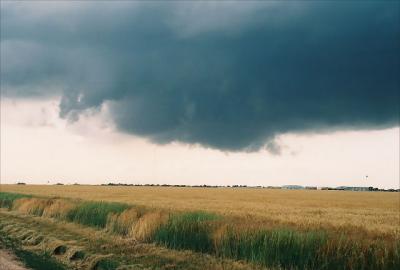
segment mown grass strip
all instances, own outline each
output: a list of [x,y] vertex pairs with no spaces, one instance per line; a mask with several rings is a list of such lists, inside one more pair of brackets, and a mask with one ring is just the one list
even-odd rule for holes
[[28,251],[20,249],[16,250],[15,251],[15,255],[24,262],[24,264],[28,267],[32,269],[39,270],[63,270],[68,269],[54,259],[48,254],[38,254]]
[[74,208],[67,213],[66,218],[68,221],[78,223],[84,225],[101,228],[105,228],[106,227],[108,215],[111,214],[121,213],[130,207],[129,205],[120,203],[98,202],[84,202],[79,204]]
[[46,253],[38,254],[31,251],[25,250],[21,248],[18,242],[14,241],[1,231],[0,232],[0,248],[3,246],[8,249],[12,250],[16,257],[24,263],[24,265],[34,270],[66,270],[67,268],[62,264],[57,261],[48,254]]

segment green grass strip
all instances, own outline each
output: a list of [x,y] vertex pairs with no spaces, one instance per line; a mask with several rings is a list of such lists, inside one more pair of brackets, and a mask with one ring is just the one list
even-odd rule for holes
[[0,192],[0,207],[2,208],[6,208],[10,210],[12,206],[14,201],[21,198],[29,198],[33,196],[29,195],[21,194],[16,193]]
[[319,248],[326,243],[327,237],[325,233],[315,232],[304,233],[286,229],[274,230],[266,231],[268,230],[249,232],[238,232],[232,229],[226,231],[221,242],[217,245],[217,252],[219,256],[248,261],[271,267],[281,267],[285,269],[290,269],[294,268],[301,269],[314,269],[315,265],[313,264],[314,260],[318,253]]
[[199,211],[197,212],[192,212],[181,214],[171,215],[167,223],[161,226],[155,233],[154,240],[158,243],[174,249],[188,249],[200,252],[211,253],[214,251],[213,240],[211,236],[212,226],[212,222],[220,218],[217,215]]
[[68,212],[66,216],[67,220],[73,222],[89,226],[101,228],[105,228],[106,227],[108,215],[111,214],[120,213],[129,208],[130,206],[126,204],[109,202],[83,202]]

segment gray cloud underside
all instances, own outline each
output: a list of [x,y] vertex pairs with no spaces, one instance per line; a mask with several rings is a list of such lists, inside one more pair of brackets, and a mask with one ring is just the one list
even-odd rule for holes
[[74,118],[85,110],[97,108],[109,100],[111,114],[119,130],[149,138],[154,142],[163,143],[174,141],[199,144],[225,150],[254,150],[264,146],[273,151],[278,151],[272,140],[281,133],[341,129],[382,128],[397,125],[399,118],[399,47],[400,41],[399,2],[321,2],[211,3],[103,3],[77,5],[81,2],[73,2],[60,7],[47,2],[39,4],[2,3],[1,18],[1,85],[4,96],[40,96],[61,95],[60,116]]

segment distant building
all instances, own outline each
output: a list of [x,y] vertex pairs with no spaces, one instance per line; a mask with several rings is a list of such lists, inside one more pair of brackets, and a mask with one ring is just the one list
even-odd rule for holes
[[315,186],[306,186],[305,189],[310,190],[317,190],[317,187]]
[[286,185],[281,187],[283,188],[281,189],[295,190],[299,190],[304,189],[304,187],[299,185]]

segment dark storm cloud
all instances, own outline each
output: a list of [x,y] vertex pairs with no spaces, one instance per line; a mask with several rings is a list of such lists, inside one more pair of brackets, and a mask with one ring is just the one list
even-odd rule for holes
[[390,127],[398,123],[399,95],[399,3],[395,1],[364,2],[320,2],[211,3],[103,3],[79,5],[75,2],[62,6],[47,4],[2,4],[1,19],[1,85],[4,96],[38,96],[61,95],[60,112],[61,117],[77,117],[81,111],[100,107],[104,102],[109,102],[112,116],[119,130],[149,138],[154,142],[163,143],[174,141],[199,144],[225,150],[254,150],[265,147],[272,152],[279,152],[279,148],[274,142],[274,137],[282,133],[291,132]]

